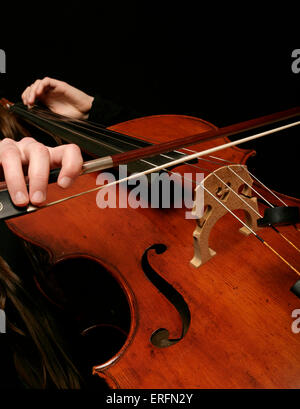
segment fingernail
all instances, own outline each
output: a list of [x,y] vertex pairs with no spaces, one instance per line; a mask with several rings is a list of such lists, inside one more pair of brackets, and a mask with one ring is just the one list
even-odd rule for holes
[[71,185],[72,181],[73,180],[69,177],[66,177],[66,176],[61,179],[60,179],[58,183],[60,187],[65,188],[69,187]]
[[45,199],[44,195],[42,191],[36,191],[33,195],[31,199],[32,202],[40,203],[44,201]]
[[20,191],[18,191],[15,195],[15,203],[18,204],[23,204],[27,202],[27,199],[24,193]]

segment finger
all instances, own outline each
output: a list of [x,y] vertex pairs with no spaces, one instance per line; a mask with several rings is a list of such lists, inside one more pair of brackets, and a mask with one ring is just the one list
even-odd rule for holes
[[23,103],[24,105],[28,105],[28,97],[30,90],[30,86],[28,86],[24,91],[21,96],[22,98]]
[[24,105],[29,106],[27,107],[32,107],[34,103],[34,102],[29,101],[29,100],[31,93],[32,87],[34,85],[28,86],[24,95],[23,101]]
[[50,167],[50,157],[48,149],[40,143],[34,141],[26,143],[23,149],[29,164],[28,170],[29,184],[29,192],[30,202],[35,205],[41,205],[46,199]]
[[80,174],[82,169],[83,160],[80,149],[77,145],[73,144],[67,144],[69,145],[64,145],[50,149],[51,162],[53,166],[61,166],[61,170],[57,182],[60,187],[65,188],[69,187]]
[[48,77],[46,77],[42,80],[38,80],[40,81],[36,84],[35,93],[36,97],[40,97],[44,94],[46,94],[49,89],[52,89],[56,87],[56,80],[52,79]]
[[25,181],[22,166],[22,161],[21,154],[14,141],[4,139],[0,145],[0,162],[1,162],[8,190],[11,198],[14,204],[18,206],[26,206],[29,202],[29,198]]
[[41,84],[45,87],[50,87],[54,88],[58,86],[61,81],[48,77],[44,77],[42,81],[41,79]]
[[39,79],[37,80],[32,84],[26,88],[22,94],[22,99],[24,104],[27,105],[33,105],[36,98],[41,96],[46,93],[49,89],[54,88],[59,86],[62,82],[49,77],[46,77],[41,80]]
[[46,81],[42,80],[38,85],[36,88],[35,93],[35,94],[37,98],[41,98],[44,95],[52,88],[49,82],[50,81]]
[[38,96],[42,94],[44,94],[50,89],[54,89],[58,87],[62,82],[55,79],[53,79],[49,77],[46,77],[42,79],[37,86],[36,91],[36,95]]
[[37,88],[39,85],[41,81],[41,80],[37,79],[31,86],[28,94],[27,103],[28,101],[27,105],[31,105],[31,107],[34,103],[36,98],[36,92]]

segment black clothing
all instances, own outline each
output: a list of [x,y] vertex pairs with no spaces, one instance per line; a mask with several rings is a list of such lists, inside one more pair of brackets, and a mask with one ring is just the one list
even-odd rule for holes
[[90,111],[88,121],[96,122],[105,126],[108,126],[123,122],[133,118],[142,116],[142,114],[138,112],[133,108],[128,106],[122,105],[114,101],[106,99],[99,95],[95,95],[91,110]]

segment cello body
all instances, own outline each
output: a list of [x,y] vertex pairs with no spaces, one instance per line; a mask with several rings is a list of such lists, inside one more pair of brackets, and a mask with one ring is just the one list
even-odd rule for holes
[[[228,214],[218,220],[211,231],[209,243],[217,254],[198,268],[190,264],[194,254],[193,236],[196,225],[195,219],[185,219],[185,208],[118,208],[100,209],[96,204],[96,193],[91,193],[35,213],[8,220],[8,227],[26,242],[44,250],[51,267],[69,260],[92,260],[113,277],[124,295],[130,316],[130,321],[123,345],[105,362],[98,362],[96,356],[91,371],[105,380],[110,388],[300,388],[300,335],[292,331],[293,311],[299,308],[299,300],[290,290],[298,276],[252,235],[240,234],[238,221]],[[210,124],[197,118],[177,115],[163,115],[136,119],[113,126],[113,130],[137,137],[154,144],[216,128]],[[271,229],[267,227],[259,229],[260,234],[294,266],[300,266],[300,254]],[[221,152],[223,158],[232,162],[244,164],[254,151],[231,148]],[[70,189],[70,194],[95,187],[97,174],[89,174],[80,177]],[[155,284],[151,277],[153,271],[180,296],[167,298],[163,289]],[[283,226],[279,228],[296,244],[300,245],[300,232],[290,226]],[[151,337],[162,328],[167,330],[169,342],[156,345]],[[47,297],[47,284],[52,281],[51,269],[36,280]],[[48,201],[56,200],[64,194],[58,186],[49,184]],[[202,150],[225,141],[215,140],[190,147],[196,150]],[[195,173],[197,169],[186,164],[177,167],[175,171],[181,173]],[[286,197],[286,203],[299,207],[299,200]],[[94,289],[100,301],[104,288]],[[265,207],[259,203],[259,208],[262,212]],[[85,281],[85,270],[81,279]],[[69,276],[72,285],[72,271]],[[103,347],[99,341],[99,351]],[[117,195],[123,187],[117,189]],[[93,282],[84,284],[93,286]],[[78,310],[81,302],[78,298]]]

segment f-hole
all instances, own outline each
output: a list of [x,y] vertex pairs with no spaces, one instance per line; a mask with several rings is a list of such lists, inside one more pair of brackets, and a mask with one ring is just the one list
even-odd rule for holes
[[150,338],[151,342],[154,346],[162,348],[171,346],[179,342],[186,334],[190,325],[191,315],[188,307],[182,295],[153,269],[148,260],[148,252],[154,249],[157,254],[161,254],[165,252],[167,248],[164,244],[154,244],[145,251],[142,257],[142,267],[145,274],[151,282],[173,305],[179,313],[182,320],[182,327],[181,336],[176,339],[169,339],[169,331],[164,328],[160,328],[154,331]]

